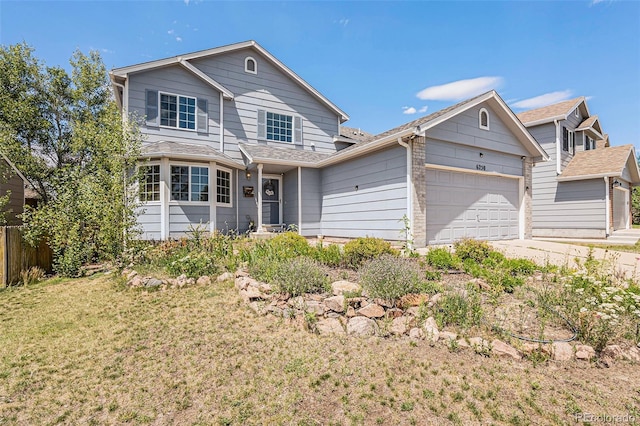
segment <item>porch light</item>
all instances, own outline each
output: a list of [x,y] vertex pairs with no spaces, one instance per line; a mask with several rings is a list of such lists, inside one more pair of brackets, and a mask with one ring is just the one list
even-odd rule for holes
[[248,169],[246,172],[246,179],[249,180],[250,180],[251,176],[251,173]]

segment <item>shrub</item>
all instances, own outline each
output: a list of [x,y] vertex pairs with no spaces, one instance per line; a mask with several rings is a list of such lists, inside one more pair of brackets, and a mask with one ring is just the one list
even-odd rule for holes
[[26,286],[32,284],[36,284],[43,280],[45,276],[45,271],[39,267],[35,266],[30,268],[26,270],[21,271],[20,276],[21,274],[21,283]]
[[208,276],[215,275],[221,270],[216,264],[216,258],[209,253],[201,252],[192,252],[182,257],[178,258],[167,264],[166,268],[169,273],[175,276],[183,274],[191,278],[197,278],[201,276]]
[[344,254],[345,262],[349,267],[357,268],[366,261],[382,256],[384,254],[395,256],[399,255],[398,251],[392,248],[390,243],[384,240],[377,238],[367,237],[365,238],[361,237],[347,243],[344,247]]
[[306,293],[322,293],[329,290],[329,279],[323,267],[316,261],[307,257],[296,257],[276,264],[272,281],[275,291],[282,293],[288,293],[295,297]]
[[326,247],[323,246],[322,243],[318,243],[315,248],[311,249],[311,257],[323,264],[332,267],[337,267],[341,265],[343,260],[343,255],[340,246],[333,244]]
[[502,265],[505,268],[514,275],[530,275],[534,273],[538,268],[534,262],[527,259],[505,259]]
[[310,253],[311,249],[305,237],[302,236],[294,232],[285,232],[267,241],[267,243],[276,254],[281,258],[290,258],[307,255]]
[[426,290],[431,290],[435,288],[434,282],[427,282],[424,278],[424,272],[416,262],[409,259],[399,258],[389,254],[384,254],[378,258],[366,261],[361,267],[359,271],[359,281],[369,297],[382,299],[390,301],[394,301],[407,294],[420,292]]
[[466,295],[462,293],[449,293],[444,295],[437,305],[438,308],[434,316],[439,327],[444,327],[450,325],[458,326],[464,329],[479,325],[482,317],[482,310],[479,295],[474,291],[469,291]]
[[433,248],[428,251],[425,257],[427,264],[436,268],[442,270],[458,269],[460,265],[460,260],[446,248],[442,247],[437,248]]
[[479,263],[489,256],[489,253],[493,251],[489,243],[485,241],[481,241],[469,238],[465,238],[455,242],[454,245],[456,255],[463,261],[467,259],[472,259]]

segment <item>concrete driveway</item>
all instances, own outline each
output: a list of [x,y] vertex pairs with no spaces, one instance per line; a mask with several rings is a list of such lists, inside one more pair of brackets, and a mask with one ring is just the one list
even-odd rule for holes
[[[541,265],[549,263],[559,266],[566,265],[570,267],[576,267],[575,259],[579,258],[582,263],[587,258],[590,247],[564,243],[539,240],[508,240],[491,242],[493,246],[508,257],[517,257],[530,259]],[[607,250],[594,248],[593,253],[594,259],[615,261],[615,266],[611,267],[610,273],[636,280],[640,274],[640,254]]]

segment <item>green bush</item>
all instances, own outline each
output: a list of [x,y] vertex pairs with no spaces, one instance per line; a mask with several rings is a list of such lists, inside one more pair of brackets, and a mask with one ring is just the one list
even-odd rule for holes
[[272,281],[275,291],[281,293],[288,293],[293,296],[298,296],[307,293],[322,293],[329,290],[329,280],[325,269],[316,261],[307,257],[297,257],[276,264]]
[[459,327],[463,329],[469,329],[470,327],[479,325],[482,317],[482,311],[480,297],[475,291],[468,290],[468,294],[458,293],[453,293],[445,294],[439,302],[434,317],[439,327],[444,327],[450,325]]
[[323,246],[322,243],[318,243],[315,248],[311,249],[311,257],[323,264],[332,267],[337,267],[341,265],[343,261],[343,255],[340,246],[333,244],[326,247]]
[[480,263],[489,256],[489,255],[493,250],[488,242],[469,238],[465,238],[455,242],[454,245],[455,252],[459,259],[463,261],[467,259],[472,259]]
[[366,261],[382,256],[384,254],[395,256],[399,255],[398,251],[392,248],[390,243],[382,239],[369,237],[362,237],[348,242],[344,247],[344,258],[346,265],[357,269],[361,265]]
[[220,272],[220,268],[216,263],[216,257],[209,253],[201,252],[192,252],[170,262],[166,266],[167,271],[172,275],[176,276],[184,274],[190,278],[197,278],[201,276],[209,276],[216,275]]
[[460,263],[458,258],[446,248],[442,247],[433,248],[428,251],[425,257],[427,264],[441,270],[459,269]]
[[276,254],[281,258],[290,258],[308,255],[311,250],[306,238],[294,232],[285,232],[267,241],[267,243]]
[[505,259],[502,266],[508,270],[514,275],[530,275],[534,273],[538,268],[534,262],[527,259]]
[[378,258],[369,260],[364,263],[359,270],[359,281],[369,297],[382,299],[390,301],[394,301],[407,294],[427,291],[431,292],[438,286],[432,282],[429,282],[424,279],[424,272],[416,262],[412,260],[398,257],[388,254],[384,254]]

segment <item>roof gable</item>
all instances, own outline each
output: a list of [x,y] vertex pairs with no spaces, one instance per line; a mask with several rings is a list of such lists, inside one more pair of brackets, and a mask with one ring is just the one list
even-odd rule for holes
[[580,97],[574,99],[523,112],[517,114],[518,119],[528,127],[531,126],[551,122],[555,120],[565,120],[576,108],[580,108],[582,115],[588,117],[589,113],[585,97]]
[[[180,64],[200,78],[204,80],[206,76],[205,74],[200,72],[190,61],[197,59],[219,55],[226,53],[249,48],[258,52],[273,65],[307,91],[313,96],[337,114],[342,122],[347,121],[349,116],[275,57],[255,41],[252,40],[219,47],[195,52],[177,56],[119,68],[116,68],[110,71],[110,76],[114,85],[121,84],[131,73],[135,73],[163,67],[176,64]],[[210,81],[205,80],[209,84],[216,88],[227,96],[233,97],[231,91],[223,92],[224,87],[209,77]]]

